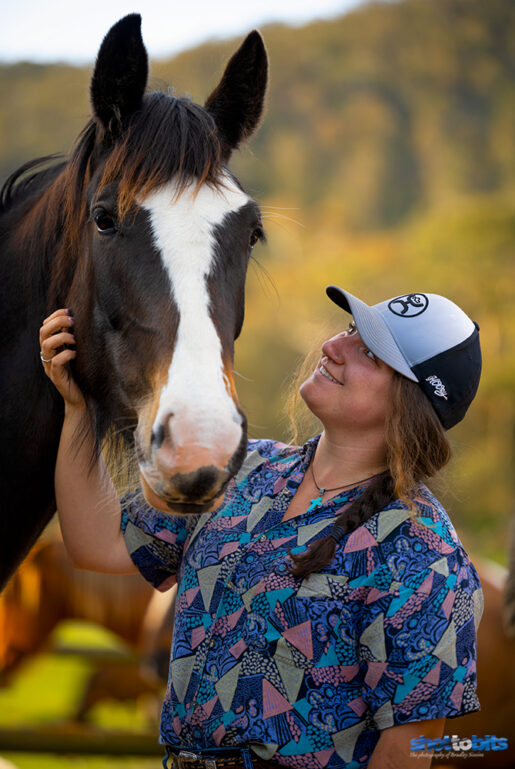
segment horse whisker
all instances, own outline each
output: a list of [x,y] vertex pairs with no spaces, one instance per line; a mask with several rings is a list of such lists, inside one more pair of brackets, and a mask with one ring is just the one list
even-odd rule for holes
[[247,377],[242,374],[234,369],[233,370],[233,374],[234,374],[245,381],[249,382],[253,382],[254,380]]
[[265,211],[269,210],[271,211],[280,210],[292,210],[290,211],[296,210],[300,210],[300,208],[298,207],[291,207],[271,206],[264,205],[259,207],[261,211]]
[[269,284],[273,289],[276,296],[277,301],[279,301],[279,292],[270,274],[266,268],[261,264],[253,254],[251,254],[251,260],[258,270],[257,275],[262,289],[266,293],[265,283],[261,279],[261,272],[265,276]]
[[273,217],[296,224],[305,229],[307,228],[307,225],[299,221],[292,218],[279,213],[273,212],[265,212],[262,219],[269,219]]

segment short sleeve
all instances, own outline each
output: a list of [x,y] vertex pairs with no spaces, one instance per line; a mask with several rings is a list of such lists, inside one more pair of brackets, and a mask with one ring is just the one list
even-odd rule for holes
[[[150,506],[145,500],[142,490],[139,488],[121,498],[122,513],[121,524],[128,550],[134,563],[145,578],[155,587],[164,592],[174,584],[181,567],[184,550],[195,537],[198,532],[197,523],[200,529],[207,519],[201,515],[169,515]],[[282,449],[287,448],[284,444],[268,440],[248,440],[246,457],[237,475],[229,481],[224,491],[223,497],[217,507],[208,514],[214,517],[218,511],[233,501],[238,492],[238,483],[246,484],[248,475],[268,458],[273,457]]]
[[480,709],[476,691],[476,633],[483,607],[482,591],[477,573],[463,550],[459,547],[430,563],[397,584],[394,593],[386,594],[376,590],[363,613],[365,620],[360,630],[359,649],[364,698],[378,730],[408,722],[459,716]]
[[129,553],[134,563],[144,577],[157,589],[164,591],[173,585],[181,565],[185,543],[199,520],[200,515],[169,515],[150,506],[145,500],[140,488],[126,495],[120,500],[122,509],[121,526]]

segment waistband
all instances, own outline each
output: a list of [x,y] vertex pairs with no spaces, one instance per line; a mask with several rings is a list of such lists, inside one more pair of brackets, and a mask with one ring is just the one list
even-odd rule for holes
[[202,748],[165,745],[166,754],[163,763],[163,769],[271,769],[271,767],[278,766],[275,762],[266,761],[253,754],[247,746],[216,748]]

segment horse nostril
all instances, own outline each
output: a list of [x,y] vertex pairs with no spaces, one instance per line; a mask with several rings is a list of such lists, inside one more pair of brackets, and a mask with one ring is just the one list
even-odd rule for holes
[[220,481],[220,473],[214,466],[208,466],[191,473],[186,474],[178,473],[171,479],[179,492],[193,502],[204,498],[212,492],[213,488],[219,485]]
[[152,431],[152,446],[156,448],[156,449],[160,448],[164,441],[165,437],[165,431],[164,427],[161,423],[156,429]]

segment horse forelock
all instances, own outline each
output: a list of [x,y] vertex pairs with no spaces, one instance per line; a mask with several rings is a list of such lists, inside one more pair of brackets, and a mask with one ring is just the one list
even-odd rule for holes
[[123,138],[113,148],[106,159],[98,190],[113,182],[118,184],[118,215],[123,218],[135,203],[137,198],[145,196],[174,179],[177,197],[193,182],[198,190],[205,182],[216,187],[222,180],[221,146],[214,120],[205,109],[186,98],[176,98],[157,92],[145,97],[141,109],[130,118],[123,134]]
[[[193,182],[198,190],[205,182],[214,187],[223,182],[220,142],[214,120],[207,111],[187,98],[175,98],[156,91],[146,96],[140,109],[127,120],[120,137],[110,145],[107,136],[95,120],[90,120],[79,136],[67,162],[32,175],[28,180],[20,178],[26,167],[22,167],[9,179],[4,188],[4,208],[35,190],[40,193],[19,226],[20,247],[34,259],[34,267],[41,264],[41,251],[45,248],[52,253],[51,280],[48,303],[59,302],[68,291],[80,253],[84,227],[89,216],[86,192],[94,175],[98,173],[97,194],[107,185],[115,182],[118,190],[118,215],[122,220],[134,206],[138,196],[147,195],[174,178],[177,196]],[[37,178],[47,182],[38,189]],[[29,170],[40,161],[26,165]],[[44,272],[50,266],[45,259]]]

